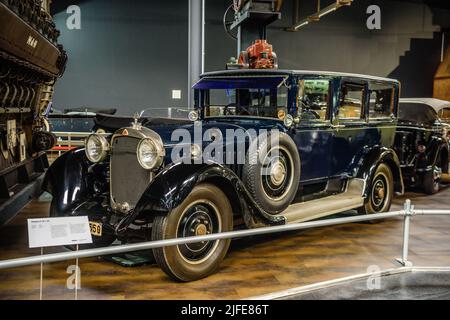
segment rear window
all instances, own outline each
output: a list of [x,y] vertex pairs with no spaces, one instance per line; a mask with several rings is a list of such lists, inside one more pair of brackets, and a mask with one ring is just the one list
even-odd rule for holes
[[399,103],[399,120],[411,122],[422,123],[431,125],[436,121],[437,115],[434,109],[429,106],[425,104],[419,103]]
[[445,122],[450,122],[450,108],[444,108],[439,111],[439,115],[438,113],[440,119],[445,120]]

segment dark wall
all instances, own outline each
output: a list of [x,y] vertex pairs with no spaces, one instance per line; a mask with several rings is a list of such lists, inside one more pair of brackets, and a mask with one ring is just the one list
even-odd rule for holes
[[[283,19],[270,28],[268,33],[269,41],[273,45],[278,55],[280,67],[288,69],[304,69],[338,71],[393,77],[403,81],[403,96],[431,96],[433,76],[440,62],[441,38],[438,25],[450,21],[450,11],[440,8],[433,11],[427,6],[419,2],[358,0],[350,7],[341,9],[322,18],[320,22],[311,24],[294,33],[285,32],[285,27],[291,25],[292,13],[292,1],[285,1]],[[219,1],[222,6],[209,7],[207,13],[207,32],[206,65],[209,70],[221,68],[229,57],[235,54],[235,45],[231,39],[215,36],[222,31],[221,19],[217,19],[224,10],[228,1]],[[370,30],[366,27],[367,7],[373,4],[380,5],[382,26],[381,30]],[[300,0],[300,17],[304,18],[314,12],[316,1],[308,0]],[[324,5],[333,1],[321,1]],[[435,19],[439,14],[439,20]]]
[[[117,107],[122,114],[129,114],[148,107],[160,108],[167,107],[170,102],[175,105],[185,105],[187,80],[188,7],[186,1],[171,0],[159,1],[134,0],[126,2],[122,0],[93,0],[77,2],[81,9],[82,21],[81,30],[68,30],[66,24],[67,14],[64,7],[55,16],[56,23],[61,32],[60,40],[68,52],[69,60],[65,75],[57,84],[54,98],[55,106],[60,109],[85,106],[96,107]],[[184,94],[182,101],[171,101],[171,89],[182,89]]]
[[[82,12],[82,29],[69,31],[65,26],[67,15],[61,2],[55,16],[57,24],[62,32],[61,40],[70,55],[67,72],[56,86],[55,103],[60,109],[83,106],[118,107],[121,114],[129,114],[146,107],[173,107],[186,105],[188,75],[187,71],[188,11],[187,1],[181,0],[152,1],[138,0],[127,2],[116,0],[85,0],[79,2]],[[294,34],[283,30],[291,24],[292,2],[285,1],[282,20],[269,29],[269,41],[273,44],[280,59],[280,68],[340,71],[398,77],[403,83],[403,96],[430,96],[432,77],[439,63],[441,38],[437,24],[444,24],[450,20],[450,11],[444,8],[430,10],[428,6],[415,2],[376,0],[357,0],[351,7],[342,9],[325,17],[319,22],[305,27]],[[229,58],[235,55],[235,42],[224,33],[222,25],[222,16],[230,0],[206,0],[206,56],[205,67],[207,71],[222,69]],[[382,8],[382,30],[369,31],[366,27],[366,8],[373,3]],[[315,0],[301,0],[301,17],[312,13]],[[182,100],[172,100],[171,89],[182,89]]]

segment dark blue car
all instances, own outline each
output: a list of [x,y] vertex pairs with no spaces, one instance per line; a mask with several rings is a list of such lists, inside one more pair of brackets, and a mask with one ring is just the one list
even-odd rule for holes
[[[125,242],[168,239],[229,231],[240,226],[252,228],[305,221],[357,208],[361,215],[388,211],[394,194],[404,192],[399,160],[392,148],[396,131],[399,83],[395,80],[359,75],[328,72],[264,70],[237,70],[204,74],[194,87],[195,109],[189,115],[190,120],[135,117],[134,119],[102,116],[96,122],[96,126],[109,133],[89,136],[85,147],[65,154],[56,161],[48,171],[44,186],[53,196],[51,216],[88,215],[96,246],[107,246],[117,239]],[[226,254],[230,240],[219,240],[157,249],[153,251],[156,261],[165,272],[177,280],[188,281],[199,279],[214,272]]]

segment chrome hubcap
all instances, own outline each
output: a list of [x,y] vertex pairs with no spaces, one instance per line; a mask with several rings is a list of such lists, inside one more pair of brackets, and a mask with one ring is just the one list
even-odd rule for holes
[[374,181],[373,183],[371,200],[372,202],[373,208],[378,212],[382,211],[384,206],[385,206],[388,196],[388,183],[386,177],[383,175],[379,175]]
[[275,186],[279,186],[282,184],[286,177],[286,169],[282,162],[278,161],[271,166],[270,178],[271,176],[271,181]]
[[262,176],[262,184],[263,190],[267,196],[269,198],[274,201],[279,201],[290,191],[293,181],[293,176],[292,171],[294,167],[292,158],[287,150],[281,147],[281,148],[276,147],[270,150],[262,163],[264,164],[261,172]]
[[207,229],[206,225],[202,224],[201,224],[197,226],[195,231],[195,235],[198,236],[202,236],[207,234]]
[[[206,201],[199,201],[195,203],[184,212],[178,224],[177,237],[180,238],[185,237],[202,236],[222,231],[217,208],[213,204]],[[214,251],[219,241],[200,241],[202,242],[191,243],[178,246],[178,249],[183,259],[184,259],[190,263],[199,263],[209,257]]]

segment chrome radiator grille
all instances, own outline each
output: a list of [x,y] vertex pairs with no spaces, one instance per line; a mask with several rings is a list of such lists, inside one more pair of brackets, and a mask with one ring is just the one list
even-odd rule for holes
[[126,212],[135,207],[138,201],[152,179],[152,173],[142,168],[137,159],[137,147],[140,139],[128,136],[119,136],[113,138],[112,145],[112,150],[110,166],[111,199],[112,207],[119,211]]

